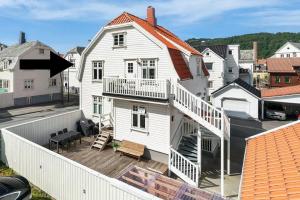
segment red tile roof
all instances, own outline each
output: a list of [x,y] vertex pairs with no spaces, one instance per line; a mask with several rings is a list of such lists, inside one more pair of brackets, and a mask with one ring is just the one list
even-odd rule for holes
[[240,196],[242,200],[262,200],[289,199],[300,200],[300,121],[292,124],[249,139],[247,141],[241,186]]
[[267,64],[268,72],[273,73],[277,72],[278,73],[295,73],[294,66],[300,66],[300,58],[268,58],[267,60]]
[[262,97],[266,97],[281,96],[287,95],[300,94],[300,85],[296,85],[296,86],[283,87],[279,88],[267,89],[262,89],[261,91]]
[[[110,25],[114,25],[131,22],[135,22],[136,23],[156,38],[161,42],[166,45],[169,50],[169,52],[175,68],[181,80],[187,79],[192,77],[191,73],[187,64],[182,57],[183,56],[177,52],[181,52],[180,51],[174,44],[174,43],[184,49],[190,52],[195,55],[201,55],[201,53],[180,39],[175,35],[166,29],[158,25],[157,26],[153,26],[145,20],[126,12],[125,12],[107,24]],[[206,70],[207,72],[207,69],[203,69]],[[206,72],[203,73],[207,74]]]

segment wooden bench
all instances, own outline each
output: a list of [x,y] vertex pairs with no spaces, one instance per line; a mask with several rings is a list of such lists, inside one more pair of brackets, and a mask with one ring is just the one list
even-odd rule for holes
[[127,154],[138,158],[139,162],[140,161],[140,157],[143,156],[144,152],[145,145],[140,144],[125,140],[124,139],[121,143],[120,147],[117,150],[121,152],[121,156],[123,154]]

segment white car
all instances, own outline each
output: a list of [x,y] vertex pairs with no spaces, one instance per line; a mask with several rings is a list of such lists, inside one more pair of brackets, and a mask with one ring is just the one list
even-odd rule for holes
[[270,119],[275,119],[284,121],[285,119],[286,121],[286,114],[285,112],[281,110],[277,110],[267,109],[266,112],[266,117]]

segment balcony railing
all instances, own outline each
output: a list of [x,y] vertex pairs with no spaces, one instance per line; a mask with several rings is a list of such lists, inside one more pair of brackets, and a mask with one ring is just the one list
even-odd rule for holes
[[166,100],[169,98],[170,90],[170,83],[168,80],[150,79],[135,79],[115,78],[103,78],[103,95],[112,96],[128,96],[139,97]]

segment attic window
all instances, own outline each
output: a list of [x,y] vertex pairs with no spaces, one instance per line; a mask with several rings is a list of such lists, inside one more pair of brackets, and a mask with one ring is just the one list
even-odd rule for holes
[[115,33],[117,34],[113,34],[114,43],[113,44],[114,47],[124,47],[125,45],[125,33]]
[[41,49],[39,49],[39,54],[44,54],[44,49],[39,48]]
[[209,56],[209,52],[206,52],[206,55]]
[[230,55],[232,55],[232,50],[229,50],[228,53]]

